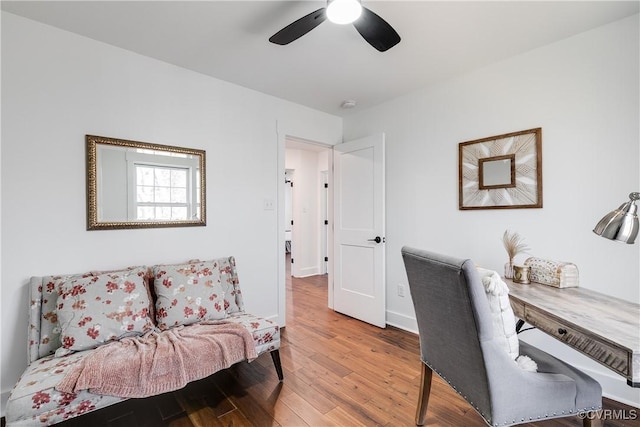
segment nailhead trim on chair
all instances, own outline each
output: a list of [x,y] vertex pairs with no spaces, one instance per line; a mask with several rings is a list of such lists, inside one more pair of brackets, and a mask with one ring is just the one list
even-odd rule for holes
[[[592,407],[590,408],[584,408],[575,412],[575,414],[592,411],[601,410],[603,407]],[[543,415],[545,416],[539,415],[535,418],[538,420],[549,418],[549,414]],[[568,411],[562,411],[562,414],[572,414],[574,413],[573,409]],[[522,423],[526,421],[524,417],[519,421]],[[534,421],[534,417],[529,417],[529,421]],[[508,425],[510,422],[505,422],[501,425]],[[493,424],[494,427],[499,427],[499,424],[495,423],[497,424]],[[552,416],[555,417],[557,416],[557,413],[553,413]],[[516,420],[512,420],[512,424],[516,424]]]
[[[435,369],[426,361],[422,360],[422,363],[425,363],[430,369],[438,374],[441,378],[447,382],[451,388],[468,402],[486,421],[490,425],[495,427],[499,427],[501,425],[498,423],[492,424],[491,419],[486,416],[474,403],[468,400],[467,397],[457,390],[455,386],[451,384],[451,382],[436,369]],[[585,408],[579,411],[574,412],[577,414],[583,412],[587,412],[596,410],[600,410],[603,408],[601,407],[591,407],[591,409]],[[549,414],[543,415],[545,416],[539,415],[535,418],[538,420],[549,418]],[[562,414],[574,414],[573,410],[568,410],[568,412],[562,411]],[[501,424],[504,426],[509,425],[509,422],[506,421]],[[557,414],[553,412],[553,417],[557,417]],[[529,421],[533,421],[533,417],[529,417]],[[521,418],[521,422],[525,422],[525,418]],[[517,420],[514,420],[510,423],[515,424]]]

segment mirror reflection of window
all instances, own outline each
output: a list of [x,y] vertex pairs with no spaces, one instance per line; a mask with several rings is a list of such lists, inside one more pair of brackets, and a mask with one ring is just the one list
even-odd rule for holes
[[162,167],[140,164],[136,164],[136,220],[186,220],[190,218],[188,198],[189,190],[189,169],[180,167]]
[[136,152],[128,152],[126,156],[129,180],[132,184],[127,187],[128,213],[126,218],[130,221],[182,221],[199,219],[200,210],[199,193],[199,167],[198,160],[192,156],[169,156]]

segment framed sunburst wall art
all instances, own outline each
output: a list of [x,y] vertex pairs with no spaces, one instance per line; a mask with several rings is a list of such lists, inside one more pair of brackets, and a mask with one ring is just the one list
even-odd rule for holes
[[491,209],[542,208],[542,128],[537,128],[459,143],[459,210]]

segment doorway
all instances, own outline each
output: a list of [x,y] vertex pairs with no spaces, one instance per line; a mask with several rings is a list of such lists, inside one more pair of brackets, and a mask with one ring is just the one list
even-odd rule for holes
[[319,144],[287,138],[285,142],[284,204],[285,208],[284,221],[285,262],[289,264],[287,269],[293,277],[306,277],[328,273],[330,229],[329,218],[329,176],[331,153],[331,147]]
[[[286,326],[286,281],[289,276],[287,266],[292,266],[292,274],[298,277],[306,277],[320,272],[317,253],[309,268],[297,263],[308,259],[298,257],[298,247],[314,249],[321,245],[320,237],[311,244],[299,238],[306,221],[297,220],[295,212],[301,212],[309,217],[315,217],[312,230],[318,230],[317,199],[311,207],[314,197],[308,197],[300,202],[296,196],[302,187],[297,184],[301,177],[295,173],[297,168],[285,161],[287,149],[296,149],[300,158],[312,157],[300,153],[316,151],[327,155],[328,198],[327,206],[328,216],[327,248],[328,256],[327,273],[328,308],[381,327],[386,324],[385,250],[384,215],[384,133],[341,143],[335,146],[295,138],[285,131],[278,131],[278,138],[278,247],[278,318],[281,326]],[[293,187],[292,203],[293,211],[293,225],[291,229],[291,245],[293,264],[286,263],[285,242],[285,181],[283,177],[286,168],[292,168],[296,177]],[[335,294],[339,291],[348,294],[339,296],[351,306],[335,307]],[[369,300],[353,303],[358,295]],[[357,311],[363,306],[372,308],[364,313]],[[310,161],[316,169],[318,162]],[[316,179],[315,193],[320,180]],[[357,237],[357,242],[346,241]],[[362,202],[371,202],[368,208]],[[352,231],[360,230],[356,237]],[[372,191],[361,191],[367,187]],[[301,161],[300,172],[304,169]]]

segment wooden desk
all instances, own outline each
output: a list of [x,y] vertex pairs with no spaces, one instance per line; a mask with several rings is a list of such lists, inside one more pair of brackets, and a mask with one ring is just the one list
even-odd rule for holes
[[510,302],[516,316],[605,366],[626,378],[629,385],[633,387],[640,387],[640,305],[582,288],[557,288],[536,283],[527,285],[514,283],[508,279],[504,279],[510,290]]

